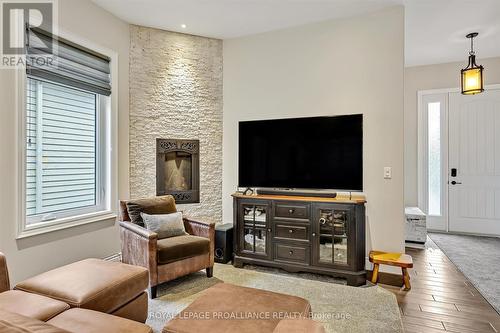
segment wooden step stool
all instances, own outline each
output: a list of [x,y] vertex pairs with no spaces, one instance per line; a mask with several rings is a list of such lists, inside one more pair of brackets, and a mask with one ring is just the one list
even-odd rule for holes
[[413,267],[412,257],[410,255],[399,253],[391,253],[379,251],[370,251],[369,257],[369,261],[374,264],[372,278],[372,283],[376,284],[378,281],[379,264],[383,264],[393,266],[401,267],[404,286],[406,291],[411,289],[410,281],[410,277],[407,269]]

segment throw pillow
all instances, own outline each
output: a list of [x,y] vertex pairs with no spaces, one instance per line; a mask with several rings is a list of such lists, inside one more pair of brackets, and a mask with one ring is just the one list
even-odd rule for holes
[[140,214],[144,213],[152,215],[161,214],[168,214],[176,212],[175,200],[170,194],[165,196],[161,196],[142,199],[138,199],[127,201],[126,205],[129,217],[131,222],[139,225],[144,226],[142,218]]
[[187,234],[185,230],[181,211],[176,213],[156,215],[150,215],[145,213],[141,213],[142,221],[143,219],[146,229],[154,232],[158,234],[158,239],[173,237]]

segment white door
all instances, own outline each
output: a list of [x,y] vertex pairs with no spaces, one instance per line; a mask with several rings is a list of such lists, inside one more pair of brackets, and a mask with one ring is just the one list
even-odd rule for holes
[[449,231],[491,235],[500,235],[500,90],[490,90],[477,95],[465,96],[458,93],[450,93],[449,98],[449,154],[448,158]]

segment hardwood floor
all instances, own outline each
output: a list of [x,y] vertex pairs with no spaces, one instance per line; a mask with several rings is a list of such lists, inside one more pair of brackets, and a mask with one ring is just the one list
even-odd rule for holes
[[411,283],[412,289],[406,292],[397,287],[379,284],[396,295],[400,307],[405,333],[431,333],[446,332],[469,333],[500,333],[500,316],[438,247],[429,239],[425,249],[406,248],[406,253],[413,256],[414,268],[410,270]]

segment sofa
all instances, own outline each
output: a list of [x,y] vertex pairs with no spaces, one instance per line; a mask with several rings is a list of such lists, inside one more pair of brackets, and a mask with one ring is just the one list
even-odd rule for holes
[[151,328],[143,323],[147,318],[147,296],[144,291],[148,283],[147,269],[119,263],[108,262],[97,259],[87,259],[46,272],[21,282],[11,290],[6,259],[4,255],[0,252],[0,333],[8,332],[79,333],[96,333],[100,332],[117,333],[135,332],[140,333],[152,333]]

